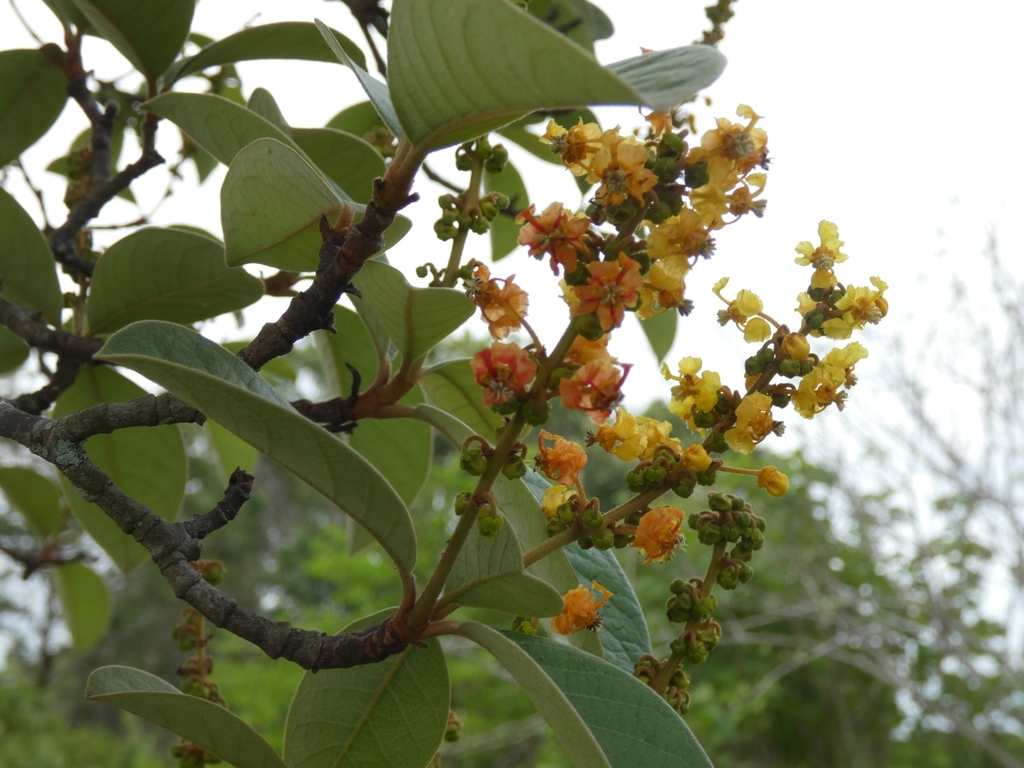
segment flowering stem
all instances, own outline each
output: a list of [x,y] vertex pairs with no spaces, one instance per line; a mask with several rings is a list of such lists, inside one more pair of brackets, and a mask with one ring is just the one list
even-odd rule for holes
[[[700,592],[703,599],[711,595],[719,573],[728,542],[721,540],[714,545],[712,556]],[[684,660],[684,654],[673,651],[649,685],[656,692],[660,695],[666,690],[674,674]],[[679,640],[695,630],[706,620],[693,615],[687,622],[684,628],[678,635]]]
[[414,630],[428,622],[449,575],[463,546],[476,525],[476,513],[479,500],[490,494],[490,489],[518,440],[525,421],[521,413],[517,413],[506,426],[488,462],[486,470],[480,477],[474,492],[432,574],[406,620],[408,626]]
[[[454,287],[457,281],[464,249],[470,230],[460,224],[458,232],[453,241],[449,261],[444,271],[440,285],[444,287]],[[483,160],[474,159],[469,184],[464,194],[464,201],[461,212],[466,215],[475,209],[479,209],[479,196],[484,166]]]

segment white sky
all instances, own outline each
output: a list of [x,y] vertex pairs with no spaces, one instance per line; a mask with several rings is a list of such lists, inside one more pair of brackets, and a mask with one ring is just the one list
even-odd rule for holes
[[[748,218],[718,234],[717,257],[699,265],[688,281],[688,295],[697,302],[697,312],[683,324],[669,363],[688,353],[700,356],[729,383],[739,385],[743,358],[750,352],[737,333],[723,334],[713,319],[720,303],[707,290],[721,275],[733,275],[730,292],[745,286],[763,295],[767,312],[782,322],[794,322],[795,294],[804,286],[809,271],[792,264],[797,241],[816,240],[817,223],[824,217],[836,222],[851,258],[839,271],[841,281],[863,285],[875,274],[890,283],[890,318],[860,339],[872,350],[898,330],[912,341],[936,309],[933,292],[945,289],[954,273],[969,282],[989,229],[998,229],[1004,257],[1013,264],[1021,250],[1021,154],[1008,130],[1024,116],[1014,85],[1021,70],[1015,51],[1021,13],[1017,4],[986,0],[971,4],[869,0],[853,3],[776,0],[770,3],[738,2],[721,48],[730,61],[721,79],[707,91],[714,105],[698,112],[702,132],[717,115],[731,116],[742,101],[764,116],[772,162],[766,194],[769,204],[765,219]],[[338,65],[274,61],[239,64],[245,95],[259,85],[272,92],[292,126],[318,126],[346,105],[365,99],[351,74]],[[598,58],[606,63],[638,54],[640,46],[657,49],[690,43],[706,27],[701,2],[597,0],[616,24],[617,36],[598,45]],[[206,0],[198,5],[193,30],[218,38],[247,24],[319,17],[361,44],[363,40],[342,3],[256,0],[242,5]],[[51,222],[63,220],[62,179],[39,169],[61,154],[87,122],[71,102],[54,129],[22,159],[46,195]],[[423,201],[406,211],[418,227],[388,258],[407,271],[426,261],[445,264],[448,247],[432,237],[438,189],[426,182],[416,185]],[[564,322],[547,266],[516,253],[496,267],[497,276],[515,272],[531,292],[534,325],[553,338]],[[621,360],[637,363],[627,385],[627,402],[636,406],[668,392],[636,323],[628,322],[612,343]],[[201,189],[188,182],[153,216],[155,224],[191,223],[219,233],[218,193],[223,167]],[[574,206],[580,200],[569,175],[512,149],[539,209],[555,199]],[[88,37],[84,60],[101,78],[112,79],[130,70],[125,60],[104,42]],[[15,0],[32,26],[45,40],[60,40],[59,28],[40,0]],[[6,3],[0,6],[0,48],[35,46]],[[163,192],[165,180],[158,169],[132,186],[146,211]],[[600,110],[601,122],[631,128],[640,119],[633,109]],[[105,209],[100,224],[137,218],[137,209],[117,200]],[[38,207],[14,171],[8,187],[38,219]],[[282,300],[264,300],[266,312],[249,312],[252,330],[283,309]],[[864,384],[886,373],[878,354],[858,366]],[[212,337],[243,336],[229,320],[204,329]],[[454,181],[460,178],[447,156],[431,159],[432,166]],[[176,131],[165,130],[160,145],[166,157],[174,157]],[[487,257],[487,238],[473,238],[467,256]],[[138,150],[129,142],[122,161],[130,161]],[[97,241],[108,242],[116,236],[97,232]]]

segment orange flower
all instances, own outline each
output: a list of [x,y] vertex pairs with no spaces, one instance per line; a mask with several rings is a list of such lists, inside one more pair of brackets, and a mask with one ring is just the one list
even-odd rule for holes
[[[592,581],[591,589],[581,585],[569,591],[563,598],[563,609],[561,614],[551,620],[551,626],[554,631],[563,635],[572,634],[587,629],[597,629],[600,625],[600,618],[598,611],[613,594],[596,581]],[[598,601],[595,597],[592,590],[598,591],[603,597]]]
[[593,361],[599,360],[609,362],[615,362],[607,350],[607,346],[611,334],[607,334],[595,341],[590,341],[581,336],[577,336],[574,340],[564,359],[565,364],[571,367],[581,366]]
[[527,293],[513,282],[514,274],[504,279],[497,278],[492,279],[486,266],[479,264],[474,273],[474,278],[468,294],[479,308],[493,338],[497,340],[504,339],[511,331],[519,329],[527,312],[529,301]]
[[537,217],[532,204],[516,217],[516,223],[523,224],[518,237],[518,244],[529,247],[529,255],[539,259],[546,253],[550,255],[550,265],[554,274],[558,275],[558,265],[562,266],[567,274],[577,270],[578,254],[589,254],[589,250],[583,240],[591,225],[591,221],[584,213],[577,213],[570,216],[563,208],[562,203],[552,203]]
[[669,506],[660,506],[652,509],[642,516],[631,545],[637,548],[646,556],[644,563],[664,562],[671,558],[674,549],[686,540],[680,531],[685,512],[675,507]]
[[478,383],[484,387],[483,400],[487,406],[501,405],[514,398],[533,382],[537,372],[537,365],[529,356],[527,352],[514,343],[504,343],[496,342],[489,348],[482,350],[475,355],[471,362]]
[[584,124],[581,118],[576,126],[572,126],[567,130],[550,119],[544,135],[540,137],[540,141],[549,144],[552,151],[560,156],[564,165],[576,176],[583,176],[588,172],[589,160],[600,149],[602,136],[600,128],[596,123]]
[[632,308],[636,306],[639,297],[637,291],[644,283],[638,263],[627,256],[620,254],[617,261],[595,261],[587,265],[590,275],[585,285],[574,286],[574,291],[581,303],[575,311],[577,315],[587,315],[596,312],[602,328],[606,331],[621,325],[627,307]]
[[621,399],[621,388],[631,366],[627,364],[620,367],[610,358],[606,360],[594,360],[580,367],[571,377],[563,379],[559,382],[559,392],[563,405],[568,409],[585,411],[596,424],[603,424]]
[[[577,482],[578,474],[587,463],[588,458],[582,446],[541,429],[538,440],[538,452],[535,457],[535,468],[545,474],[549,479],[554,480],[565,486],[572,486]],[[545,440],[553,442],[552,446],[547,448],[544,444]]]

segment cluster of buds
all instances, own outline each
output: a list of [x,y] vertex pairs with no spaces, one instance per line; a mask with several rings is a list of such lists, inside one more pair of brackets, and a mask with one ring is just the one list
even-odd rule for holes
[[[469,193],[440,195],[438,202],[443,214],[435,223],[434,230],[438,238],[443,241],[450,240],[465,232],[484,234],[489,230],[490,224],[502,211],[510,206],[510,199],[505,195],[494,191],[478,198],[474,184]],[[507,150],[500,144],[492,147],[485,137],[462,144],[456,152],[456,167],[463,171],[484,170],[492,174],[501,173],[508,160]]]
[[670,585],[671,595],[666,602],[666,611],[669,621],[676,623],[686,623],[694,619],[703,621],[711,617],[718,604],[717,598],[712,594],[702,596],[702,580],[695,577],[687,581],[676,579]]
[[750,506],[741,498],[731,494],[711,493],[708,500],[709,509],[690,515],[687,522],[689,527],[697,532],[698,540],[703,544],[713,546],[722,542],[733,545],[732,549],[722,557],[718,574],[718,584],[726,589],[735,589],[738,584],[749,582],[753,575],[753,569],[748,565],[754,552],[760,550],[764,543],[765,519],[753,513]]
[[[683,667],[678,667],[672,674],[662,696],[678,714],[683,715],[688,713],[691,701],[691,695],[688,689],[691,681],[689,675]],[[636,662],[633,675],[648,685],[652,684],[666,663],[649,654],[645,654]]]

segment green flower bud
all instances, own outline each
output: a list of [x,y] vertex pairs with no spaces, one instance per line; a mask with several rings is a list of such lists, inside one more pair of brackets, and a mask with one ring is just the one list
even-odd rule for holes
[[761,532],[765,532],[766,526],[766,520],[762,517],[755,517],[755,525],[757,529]]
[[707,171],[707,162],[702,160],[687,167],[684,172],[684,182],[688,188],[694,189],[702,186],[708,183],[709,179],[709,175]]
[[688,587],[685,581],[680,578],[676,578],[670,585],[670,590],[673,594],[680,595],[688,591]]
[[487,221],[492,221],[498,215],[499,211],[498,207],[493,202],[481,201],[480,206],[481,213]]
[[722,538],[731,543],[737,542],[741,536],[741,529],[734,523],[726,523],[721,526]]
[[507,195],[497,192],[492,192],[491,195],[493,201],[496,207],[500,210],[508,209],[511,203],[510,199]]
[[456,209],[450,209],[443,212],[440,220],[446,225],[453,226],[453,227],[457,224],[461,214]]
[[683,638],[677,638],[670,642],[669,647],[671,652],[675,655],[679,656],[685,654],[688,644]]
[[591,314],[577,317],[574,322],[574,328],[579,335],[590,341],[596,341],[603,337],[606,332],[602,326],[600,321],[596,315]]
[[585,527],[592,530],[595,529],[600,528],[603,522],[603,517],[599,511],[590,507],[584,509],[580,520]]
[[179,635],[177,643],[179,650],[183,652],[188,652],[194,650],[196,646],[196,640],[195,636],[189,633],[183,633]]
[[455,161],[456,168],[461,171],[468,171],[472,170],[474,162],[474,158],[468,154],[457,153]]
[[717,423],[719,419],[718,415],[713,412],[694,411],[693,415],[694,425],[699,428],[704,429],[708,429],[712,427]]
[[756,356],[750,356],[744,362],[744,371],[747,376],[751,376],[758,375],[763,372],[764,367]]
[[647,489],[647,484],[646,475],[644,469],[636,468],[628,472],[626,476],[626,484],[630,491],[634,493],[639,493]]
[[491,144],[486,138],[481,138],[476,141],[472,151],[478,159],[484,159],[491,155],[493,151]]
[[791,401],[791,396],[784,393],[773,393],[771,396],[773,406],[780,409],[788,406]]
[[814,309],[805,316],[805,321],[810,329],[815,330],[820,329],[825,319],[824,313],[820,310]]
[[717,579],[717,583],[723,588],[727,590],[734,590],[739,584],[739,578],[736,569],[729,567],[719,572]]
[[695,473],[698,485],[705,486],[710,486],[714,484],[716,479],[716,472],[710,469]]
[[678,134],[670,133],[665,133],[658,144],[657,153],[659,157],[666,156],[677,156],[685,150],[686,146],[684,141]]
[[651,206],[647,213],[648,219],[654,224],[660,224],[672,215],[670,206],[664,202],[659,202]]
[[728,497],[731,501],[731,510],[734,512],[738,512],[744,510],[745,506],[745,502],[743,498],[735,495],[729,494]]
[[714,494],[709,494],[708,505],[711,510],[717,512],[721,512],[731,510],[731,501],[726,494],[720,493],[712,493]]
[[456,227],[449,225],[447,225],[440,221],[437,221],[434,226],[434,230],[439,240],[444,241],[453,239],[458,235],[458,231]]
[[604,551],[612,549],[615,545],[615,535],[610,528],[604,528],[593,535],[594,548]]
[[510,415],[515,413],[519,408],[520,404],[518,400],[514,398],[511,398],[502,403],[493,405],[491,410],[500,415]]
[[745,584],[750,582],[754,574],[754,569],[749,564],[745,564],[740,567],[738,575],[739,581]]
[[567,526],[556,517],[548,520],[546,528],[547,535],[550,537],[567,530]]
[[517,455],[510,455],[502,467],[502,474],[507,478],[513,480],[521,478],[526,474],[527,468],[523,459]]
[[667,472],[664,466],[656,465],[651,465],[645,470],[644,475],[647,482],[651,487],[657,486],[664,482]]
[[681,690],[686,690],[689,686],[691,681],[690,677],[683,668],[678,668],[670,680],[671,685]]
[[750,527],[751,517],[750,513],[741,510],[735,513],[734,518],[736,524],[741,530]]
[[492,538],[498,535],[504,524],[504,517],[490,506],[486,506],[479,509],[477,515],[477,527],[481,535],[488,538]]
[[690,513],[687,519],[687,525],[693,530],[697,530],[699,525],[700,513]]
[[656,160],[653,164],[652,170],[662,183],[672,183],[675,179],[677,173],[675,169],[675,163],[673,158],[666,157]]
[[488,462],[482,451],[480,445],[476,443],[472,443],[469,447],[464,450],[460,458],[460,465],[463,470],[474,476],[479,476],[483,475],[487,468]]
[[576,511],[571,502],[564,502],[557,507],[556,512],[556,517],[566,526],[574,525],[576,521]]
[[800,376],[804,376],[808,375],[813,371],[814,365],[810,360],[806,360],[801,362],[800,369]]
[[551,410],[550,405],[546,400],[542,404],[540,400],[535,398],[526,402],[523,407],[523,417],[527,424],[534,426],[539,426],[545,424],[550,417]]
[[807,291],[808,296],[814,301],[819,302],[824,298],[824,288],[818,287],[809,287]]
[[456,198],[450,194],[442,194],[438,199],[438,205],[445,210],[450,210],[456,208]]
[[629,546],[633,542],[634,537],[630,535],[624,535],[616,534],[614,537],[614,548],[618,549],[622,549]]
[[423,265],[417,267],[415,271],[417,276],[422,279],[427,277],[428,273],[428,268]]
[[719,525],[712,523],[706,523],[698,529],[698,540],[702,543],[708,545],[713,545],[722,539],[722,531]]
[[709,657],[709,651],[703,644],[699,643],[694,646],[688,646],[684,657],[689,663],[696,665],[705,662]]
[[692,494],[696,485],[696,478],[688,474],[680,478],[673,486],[673,492],[682,498],[689,498]]
[[755,357],[763,366],[767,366],[774,361],[775,355],[773,347],[767,346],[759,350]]
[[592,537],[583,537],[577,541],[579,548],[583,550],[588,550],[594,547],[594,543]]
[[472,492],[468,491],[462,491],[455,497],[454,509],[456,516],[460,516],[464,513],[470,502],[472,497]]
[[779,369],[780,375],[789,378],[793,378],[800,375],[801,363],[790,359],[788,359],[781,362]]

